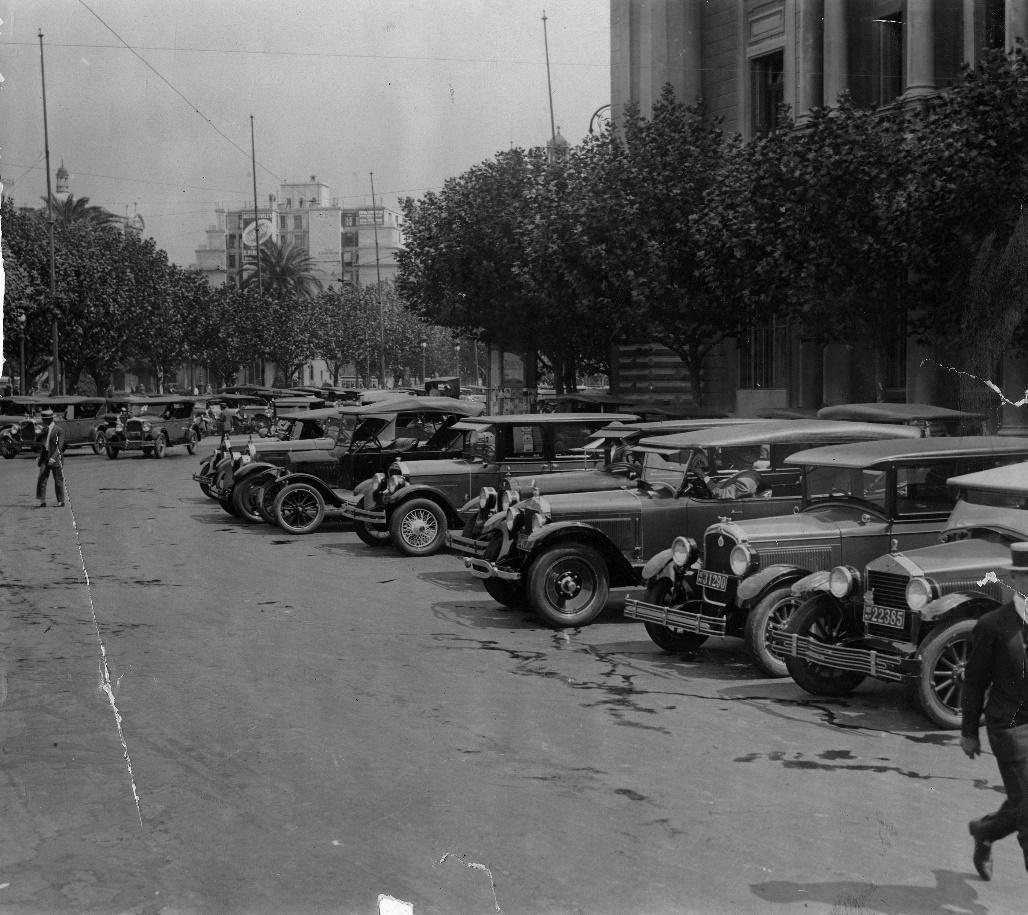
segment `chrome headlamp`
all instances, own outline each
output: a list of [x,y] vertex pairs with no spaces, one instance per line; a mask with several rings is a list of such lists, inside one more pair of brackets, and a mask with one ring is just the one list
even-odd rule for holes
[[935,585],[928,578],[918,577],[910,580],[906,587],[905,595],[908,606],[915,611],[923,609],[929,602],[938,596],[938,591]]
[[391,472],[386,476],[385,485],[385,490],[391,494],[395,492],[403,486],[405,482],[404,478],[401,473]]
[[378,472],[371,479],[371,483],[370,492],[375,493],[385,490],[386,480],[386,476],[384,473]]
[[530,533],[538,530],[546,525],[548,519],[544,513],[539,511],[527,512],[527,528]]
[[480,490],[478,503],[480,512],[492,511],[497,503],[497,491],[492,487],[482,487]]
[[145,433],[149,433],[151,430],[151,424],[148,422],[143,422],[142,427],[142,431]]
[[516,488],[506,488],[500,493],[499,500],[500,511],[505,511],[520,501],[520,495]]
[[679,536],[673,540],[671,548],[671,555],[672,561],[677,568],[681,569],[685,567],[695,555],[696,551],[696,543],[690,538]]
[[744,543],[735,546],[729,556],[729,565],[733,575],[740,578],[744,577],[757,569],[759,565],[759,556],[750,544]]
[[850,566],[836,566],[831,570],[829,581],[829,590],[837,599],[842,599],[852,595],[861,588],[861,576],[858,570]]

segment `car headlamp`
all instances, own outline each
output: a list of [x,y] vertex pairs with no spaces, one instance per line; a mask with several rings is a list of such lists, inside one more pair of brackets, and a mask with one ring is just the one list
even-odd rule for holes
[[389,473],[386,479],[385,486],[386,491],[391,494],[400,489],[404,484],[404,479],[402,475],[395,473]]
[[500,510],[505,511],[520,501],[520,495],[516,489],[504,489],[500,494],[499,500]]
[[755,550],[747,543],[735,545],[729,556],[729,565],[732,572],[736,577],[742,578],[757,568],[759,564],[759,558]]
[[860,589],[861,583],[861,575],[856,569],[850,566],[836,566],[831,570],[829,581],[829,589],[833,596],[840,599],[850,596]]
[[384,473],[378,472],[371,477],[371,492],[378,492],[384,490],[386,485],[386,476]]
[[688,538],[680,536],[673,540],[671,548],[671,555],[673,564],[680,569],[684,568],[695,555],[695,542]]
[[35,424],[34,429],[36,435],[39,435],[43,433],[44,429],[42,425],[36,425]]
[[479,494],[478,506],[481,512],[491,511],[497,503],[497,493],[495,489],[491,487],[482,487]]
[[257,453],[255,445],[251,441],[247,447],[247,451],[251,459],[255,459]]
[[142,431],[145,433],[149,433],[151,430],[151,424],[148,422],[144,422],[142,425]]
[[905,595],[908,606],[913,610],[918,611],[922,609],[937,596],[937,589],[927,578],[918,577],[910,580],[907,585]]
[[530,532],[535,532],[547,524],[547,517],[542,512],[534,511],[527,514],[527,527]]

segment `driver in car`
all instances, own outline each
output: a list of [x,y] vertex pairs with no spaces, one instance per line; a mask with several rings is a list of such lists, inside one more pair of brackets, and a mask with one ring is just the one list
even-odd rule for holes
[[702,455],[697,455],[693,462],[693,469],[701,474],[714,498],[722,500],[733,500],[751,498],[766,487],[758,470],[767,468],[768,462],[764,457],[764,446],[756,446],[743,452],[739,449],[733,456],[729,468],[741,465],[741,469],[724,479],[716,480],[708,475],[709,467],[706,458],[699,459]]

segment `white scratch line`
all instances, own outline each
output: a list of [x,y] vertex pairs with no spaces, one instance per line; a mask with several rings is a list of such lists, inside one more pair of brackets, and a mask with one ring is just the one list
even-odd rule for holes
[[[140,800],[135,781],[129,751],[122,727],[122,717],[117,707],[111,683],[111,677],[106,648],[102,638],[95,610],[91,583],[85,562],[80,533],[75,515],[68,482],[65,477],[65,496],[72,522],[83,575],[86,583],[91,615],[100,650],[99,671],[100,679],[99,690],[105,693],[111,706],[129,777],[133,797],[140,825],[142,829]],[[57,454],[63,471],[63,457]]]
[[497,913],[502,913],[502,909],[499,905],[496,893],[495,882],[491,870],[486,866],[480,863],[467,861],[465,854],[458,855],[448,852],[437,862],[437,866],[443,864],[447,859],[452,858],[458,861],[468,868],[483,871],[488,876],[494,900],[495,909]]
[[983,587],[988,583],[996,584],[1027,600],[1028,596],[1019,591],[1011,585],[999,579],[995,571],[990,570],[986,572],[983,578],[977,581],[978,587]]
[[928,358],[924,358],[920,364],[922,368],[927,363],[932,363],[941,368],[974,380],[978,382],[991,390],[999,396],[1001,403],[1009,406],[1018,408],[1028,405],[1028,390],[1025,391],[1025,396],[1019,401],[1013,401],[1007,398],[1002,391],[995,383],[990,380],[981,378],[969,372],[958,369],[953,366],[944,365]]

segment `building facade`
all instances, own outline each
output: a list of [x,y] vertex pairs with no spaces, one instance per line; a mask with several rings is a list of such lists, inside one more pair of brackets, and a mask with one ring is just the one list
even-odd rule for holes
[[[343,207],[338,199],[331,197],[329,186],[311,176],[308,181],[282,184],[277,195],[270,195],[264,204],[233,209],[220,206],[215,210],[215,222],[207,227],[205,245],[196,249],[194,267],[204,273],[213,285],[240,282],[249,257],[255,253],[257,243],[268,239],[297,246],[310,257],[314,274],[325,286],[346,283],[367,286],[395,278],[397,267],[395,255],[401,244],[402,234],[400,213],[382,206]],[[248,230],[256,220],[261,231]]]
[[[725,131],[749,138],[776,128],[782,105],[789,108],[799,124],[813,107],[832,106],[845,91],[861,106],[918,103],[950,86],[965,62],[972,64],[984,48],[1012,48],[1017,39],[1028,38],[1028,0],[611,0],[611,104],[615,126],[627,103],[635,103],[645,116],[667,82],[683,102],[703,99],[711,115],[723,118]],[[711,357],[704,383],[707,404],[746,415],[774,406],[813,409],[825,404],[880,399],[941,402],[946,399],[946,381],[924,363],[925,353],[901,333],[886,356],[887,391],[876,391],[863,368],[866,361],[854,346],[805,341],[796,329],[770,321],[743,338],[723,346]],[[659,347],[649,347],[645,357],[670,394],[692,397],[677,357]],[[640,372],[637,347],[623,347],[612,380],[625,392],[645,396],[645,372]],[[1007,385],[1021,377],[1019,366],[1004,372]]]

